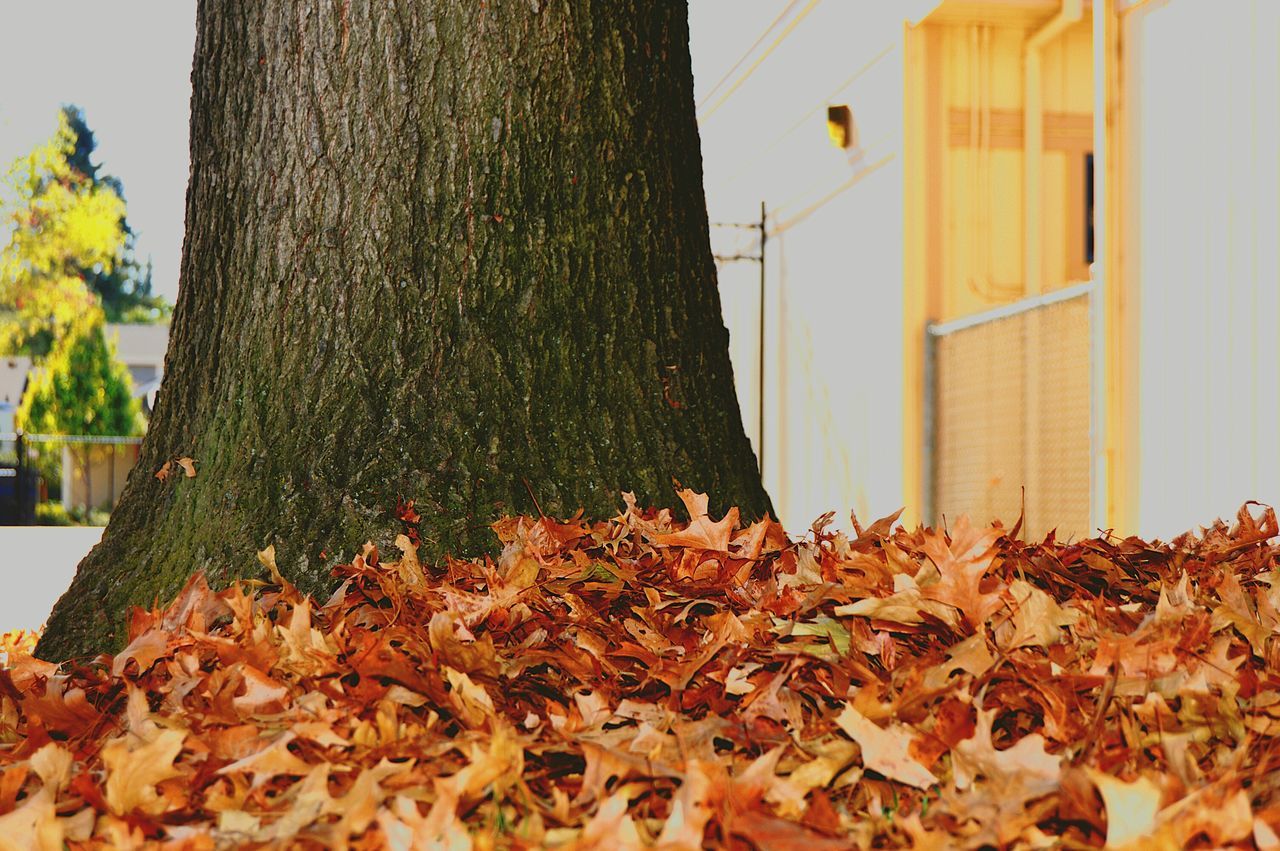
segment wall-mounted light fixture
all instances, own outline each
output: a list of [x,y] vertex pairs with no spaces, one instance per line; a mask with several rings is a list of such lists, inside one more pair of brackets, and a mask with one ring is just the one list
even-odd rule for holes
[[827,126],[829,138],[833,146],[842,149],[849,149],[857,146],[858,141],[856,128],[850,108],[846,105],[834,105],[827,108]]

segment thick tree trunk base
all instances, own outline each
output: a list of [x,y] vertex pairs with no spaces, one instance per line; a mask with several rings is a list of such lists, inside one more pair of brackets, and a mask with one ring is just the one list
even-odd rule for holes
[[[169,597],[197,569],[216,584],[259,572],[255,552],[274,543],[281,569],[304,590],[323,592],[333,563],[349,559],[367,539],[385,546],[404,528],[395,505],[411,498],[420,514],[424,558],[475,553],[493,545],[489,524],[503,514],[525,512],[613,514],[627,489],[646,504],[675,504],[673,479],[757,517],[769,508],[738,412],[708,237],[683,2],[572,0],[479,4],[466,0],[299,4],[283,0],[230,4],[201,2],[193,79],[192,162],[181,285],[160,399],[138,463],[108,528],[52,614],[38,653],[49,660],[119,648],[126,609]],[[166,460],[196,458],[197,477],[155,477]]]

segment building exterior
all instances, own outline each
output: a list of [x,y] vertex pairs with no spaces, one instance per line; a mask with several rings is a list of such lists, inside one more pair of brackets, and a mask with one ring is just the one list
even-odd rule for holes
[[[952,0],[898,3],[846,0],[750,4],[710,0],[691,5],[692,41],[710,220],[740,222],[766,206],[764,356],[760,359],[760,308],[749,263],[722,263],[721,291],[748,429],[763,410],[764,479],[787,526],[800,529],[825,510],[851,508],[862,518],[908,507],[907,518],[938,522],[961,513],[1024,523],[1030,534],[1086,535],[1099,527],[1165,537],[1233,511],[1247,499],[1280,499],[1280,406],[1278,390],[1280,295],[1280,4],[1259,0],[1219,3],[1208,0]],[[712,231],[721,255],[752,253],[750,230]]]
[[31,368],[30,358],[23,356],[0,356],[0,433],[10,433],[14,431],[16,411],[25,390]]
[[163,374],[165,354],[167,350],[169,329],[169,324],[140,324],[123,323],[106,325],[106,337],[115,339],[118,358],[125,364],[131,375],[135,396],[143,401],[144,409],[149,414]]

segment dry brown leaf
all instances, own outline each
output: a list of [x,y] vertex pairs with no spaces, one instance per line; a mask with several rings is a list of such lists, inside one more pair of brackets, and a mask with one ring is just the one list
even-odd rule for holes
[[123,816],[137,810],[150,815],[157,815],[165,810],[169,804],[156,791],[155,785],[167,779],[181,776],[183,772],[173,764],[182,749],[187,734],[180,730],[163,730],[150,742],[132,745],[125,736],[111,741],[103,747],[102,758],[106,771],[105,798],[113,813]]
[[841,729],[860,745],[862,762],[867,769],[873,770],[892,780],[896,780],[921,789],[927,789],[939,781],[932,773],[911,756],[912,733],[906,728],[896,725],[888,729],[882,729],[860,713],[850,704],[846,704],[845,708],[835,720]]
[[920,583],[921,592],[925,597],[953,606],[963,614],[970,626],[977,628],[1005,604],[999,590],[982,591],[983,580],[994,559],[993,545],[1000,535],[998,529],[975,529],[966,516],[961,515],[949,542],[940,533],[926,534],[923,548],[941,577],[937,583]]
[[1061,768],[1061,759],[1047,752],[1043,736],[1037,733],[1023,737],[1011,747],[1001,750],[995,749],[992,739],[992,726],[997,710],[978,710],[975,735],[956,744],[952,750],[956,786],[962,789],[969,787],[979,777],[984,777],[995,784],[1007,786],[1017,785],[1035,789],[1050,788],[1057,782]]
[[297,736],[293,731],[286,731],[278,736],[267,745],[254,753],[219,769],[217,773],[223,775],[242,773],[250,775],[255,788],[280,775],[293,776],[305,776],[313,772],[313,766],[302,761],[289,750],[288,746]]
[[996,644],[1006,652],[1021,647],[1048,647],[1064,640],[1063,628],[1071,626],[1078,618],[1078,612],[1065,610],[1045,592],[1022,579],[1011,582],[1006,592],[1012,615],[995,629]]
[[18,638],[0,644],[0,848],[143,846],[514,847],[946,847],[1238,847],[1279,845],[1280,788],[1270,783],[1280,731],[1280,683],[1272,671],[1280,618],[1280,547],[1268,537],[1274,515],[1240,517],[1167,545],[1132,538],[1022,544],[1000,529],[957,523],[952,535],[879,523],[850,539],[821,519],[802,541],[788,541],[767,521],[739,530],[735,512],[712,522],[704,496],[685,493],[692,520],[686,527],[627,498],[624,513],[606,521],[511,518],[493,526],[505,550],[499,559],[445,560],[426,572],[416,558],[416,511],[399,501],[400,562],[381,561],[373,545],[337,571],[340,588],[321,606],[281,577],[271,546],[259,556],[273,583],[250,582],[216,592],[197,574],[169,606],[129,613],[126,648],[113,659],[60,667],[32,659]]
[[686,547],[717,552],[728,553],[739,514],[737,507],[731,508],[721,520],[713,522],[708,515],[708,494],[697,494],[686,488],[678,493],[685,505],[690,517],[689,525],[681,531],[656,535],[654,539],[660,545],[671,547]]

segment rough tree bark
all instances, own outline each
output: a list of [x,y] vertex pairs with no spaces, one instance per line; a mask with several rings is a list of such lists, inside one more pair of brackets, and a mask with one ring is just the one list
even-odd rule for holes
[[[101,542],[85,559],[52,614],[38,654],[51,660],[119,647],[126,607],[168,597],[197,569],[216,583],[259,572],[254,552],[274,543],[281,569],[306,590],[323,591],[331,565],[370,538],[385,545],[401,527],[393,512],[399,498],[416,501],[426,557],[491,547],[488,523],[504,513],[535,511],[610,515],[627,489],[647,503],[671,504],[673,478],[757,517],[769,507],[736,403],[709,242],[688,48],[687,10],[682,0],[260,0],[251,4],[201,0],[194,65],[186,238],[165,379],[140,459]],[[167,459],[194,457],[197,477],[154,476]]]

